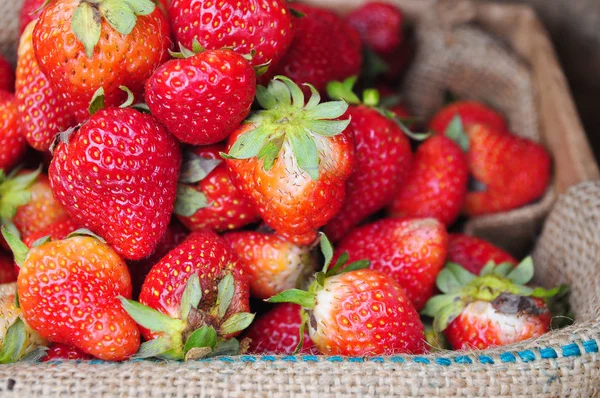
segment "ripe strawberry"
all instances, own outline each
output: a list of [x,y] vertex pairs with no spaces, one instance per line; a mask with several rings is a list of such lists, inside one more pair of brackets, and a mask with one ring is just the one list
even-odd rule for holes
[[254,315],[249,313],[249,290],[247,276],[239,264],[237,257],[224,240],[213,232],[205,230],[193,233],[181,244],[174,249],[152,268],[142,287],[139,303],[122,299],[123,306],[142,327],[141,331],[148,342],[143,344],[138,356],[146,357],[161,356],[175,359],[196,358],[220,354],[224,351],[239,354],[240,345],[231,337],[237,334],[251,323]]
[[19,129],[17,105],[13,94],[7,91],[0,90],[0,170],[7,172],[20,161],[27,149],[27,144],[24,136]]
[[260,218],[247,199],[239,192],[230,179],[227,167],[222,161],[220,154],[224,149],[223,144],[203,147],[197,147],[185,154],[182,168],[178,196],[175,207],[175,215],[187,228],[193,231],[207,228],[219,232],[238,229],[246,225],[257,222]]
[[32,36],[36,22],[32,22],[21,36],[19,47],[16,86],[16,101],[18,109],[18,119],[21,131],[29,144],[38,151],[48,151],[56,134],[66,130],[74,124],[74,122],[69,110],[64,104],[62,100],[51,86],[49,80],[40,70],[34,54]]
[[46,356],[41,359],[41,362],[57,361],[72,360],[89,360],[93,359],[93,356],[87,354],[73,346],[57,343],[53,343],[46,352]]
[[30,250],[12,234],[3,231],[4,236],[13,249],[16,262],[21,268],[18,279],[18,294],[23,315],[28,324],[42,336],[50,341],[74,346],[86,353],[104,360],[117,361],[127,359],[138,350],[140,342],[139,331],[135,323],[120,306],[117,296],[131,297],[131,281],[126,265],[110,247],[95,237],[78,235],[63,240],[44,243]]
[[66,239],[68,235],[80,228],[78,224],[65,214],[63,217],[58,219],[52,223],[34,232],[23,238],[23,242],[27,247],[31,248],[38,239],[48,236],[53,240],[61,240]]
[[481,238],[456,233],[454,234],[449,234],[449,244],[447,261],[457,263],[473,274],[478,275],[485,265],[491,261],[497,265],[505,263],[509,263],[516,266],[519,263],[508,253]]
[[17,278],[17,273],[14,266],[14,261],[12,257],[0,251],[0,284],[5,284],[9,283],[16,282]]
[[377,2],[369,2],[351,11],[345,18],[346,22],[359,33],[362,41],[367,47],[379,55],[390,54],[397,50],[403,40],[403,23],[404,17],[402,11],[392,4]]
[[56,92],[63,97],[65,104],[78,122],[84,121],[88,117],[87,108],[94,94],[101,86],[105,90],[107,106],[118,106],[125,99],[125,93],[118,87],[127,86],[137,98],[141,98],[145,82],[159,65],[167,59],[170,43],[169,34],[169,24],[163,13],[152,2],[144,0],[132,0],[125,2],[109,0],[102,0],[91,2],[79,0],[54,0],[44,9],[34,30],[33,43],[40,70],[47,76]]
[[306,104],[302,90],[288,78],[279,75],[265,88],[257,89],[257,100],[266,110],[256,112],[229,138],[228,153],[225,157],[233,184],[247,197],[266,223],[280,235],[293,243],[301,245],[309,244],[317,238],[317,229],[326,224],[340,209],[345,196],[345,181],[351,173],[354,159],[354,145],[352,133],[348,128],[349,120],[336,120],[346,112],[348,105],[341,101],[319,104],[320,97],[312,86],[313,94]]
[[245,58],[230,50],[215,50],[203,51],[196,54],[182,48],[182,54],[187,58],[171,60],[159,67],[146,83],[146,100],[153,115],[162,123],[182,142],[195,145],[206,145],[220,142],[232,133],[248,115],[256,92],[256,82],[255,71]]
[[485,266],[478,277],[457,264],[451,263],[440,273],[437,283],[438,287],[443,293],[430,299],[421,313],[434,317],[433,327],[436,332],[443,331],[452,347],[459,350],[479,349],[510,344],[520,341],[539,336],[548,331],[550,323],[550,312],[543,299],[551,298],[562,289],[558,288],[547,290],[540,288],[535,289],[525,286],[533,276],[533,263],[530,258],[526,258],[514,270],[512,264],[495,265],[491,263]]
[[240,258],[240,262],[250,281],[250,290],[253,297],[260,299],[266,299],[288,289],[301,287],[307,278],[314,273],[316,262],[310,247],[296,245],[275,234],[249,231],[230,232],[224,237]]
[[494,130],[483,125],[472,125],[466,129],[470,144],[467,158],[470,172],[475,179],[484,186],[482,191],[470,192],[466,195],[465,211],[468,216],[475,216],[505,211],[517,208],[532,202],[542,196],[548,186],[551,174],[551,158],[543,146],[527,139],[508,133]]
[[[361,261],[349,265],[344,269],[344,261],[338,261],[330,271],[329,266],[333,250],[325,237],[320,241],[326,259],[324,269],[316,275],[315,281],[307,291],[297,290],[289,290],[271,298],[269,302],[292,302],[302,306],[300,333],[304,336],[304,329],[308,326],[310,338],[321,353],[325,355],[339,355],[356,356],[385,355],[403,353],[418,354],[426,352],[424,329],[418,314],[400,285],[388,276],[378,271],[361,269],[368,266],[368,261]],[[299,348],[303,347],[301,340]]]
[[[31,22],[39,17],[42,8],[45,4],[47,0],[24,0],[19,16],[20,18],[19,26],[20,36],[24,32],[26,28]],[[35,12],[39,10],[38,14]]]
[[[293,354],[300,341],[299,329],[302,323],[301,312],[301,308],[298,304],[285,303],[276,305],[270,310],[259,318],[250,326],[245,334],[246,338],[250,339],[248,353],[253,354]],[[300,351],[301,353],[312,354],[316,354],[317,350],[314,346],[307,331],[305,329],[303,340],[304,343]]]
[[175,202],[177,181],[181,160],[180,148],[175,138],[150,115],[140,113],[132,109],[108,108],[96,113],[76,131],[63,134],[54,151],[54,156],[49,169],[50,182],[56,198],[64,207],[71,218],[103,237],[125,259],[140,259],[151,254],[166,230]]
[[420,310],[434,293],[436,277],[444,265],[446,259],[448,244],[447,232],[442,224],[433,218],[406,218],[402,219],[384,219],[353,230],[341,242],[338,247],[338,253],[348,252],[349,260],[366,259],[370,261],[370,268],[382,272],[396,280],[403,288],[416,309]]
[[468,173],[467,158],[461,147],[450,138],[439,134],[429,138],[418,148],[411,172],[404,184],[388,208],[388,213],[394,217],[434,217],[447,226],[452,225],[458,217],[462,208],[467,191]]
[[351,88],[355,78],[351,78],[340,84],[331,83],[328,89],[332,98],[346,100],[350,105],[344,117],[350,117],[350,128],[354,133],[356,149],[354,169],[346,184],[346,197],[340,212],[325,226],[325,233],[335,243],[367,217],[381,209],[391,201],[409,173],[412,157],[410,142],[396,121],[392,118],[386,116],[377,106],[377,94],[371,90],[366,91],[364,104],[352,93]]
[[241,54],[248,54],[256,52],[251,62],[254,66],[269,63],[272,67],[277,64],[288,49],[293,38],[291,16],[284,0],[225,0],[217,2],[211,1],[200,2],[195,0],[170,0],[169,13],[176,40],[188,48],[192,48],[194,38],[206,49],[213,50],[228,47]]
[[[359,75],[362,59],[362,46],[358,33],[347,25],[339,16],[329,10],[305,4],[295,3],[292,8],[304,14],[303,18],[294,18],[294,40],[289,50],[278,66],[272,70],[277,74],[287,76],[299,85],[303,83],[309,83],[315,86],[318,91],[324,93],[328,82],[333,81],[342,81],[351,76]],[[304,89],[305,94],[309,93],[308,89]]]
[[12,66],[4,57],[0,56],[0,90],[4,91],[13,92],[15,83],[15,73]]
[[498,113],[482,103],[475,101],[456,101],[444,107],[433,116],[429,123],[429,129],[442,135],[456,116],[459,116],[465,128],[474,124],[484,124],[495,130],[502,132],[508,129],[505,119]]

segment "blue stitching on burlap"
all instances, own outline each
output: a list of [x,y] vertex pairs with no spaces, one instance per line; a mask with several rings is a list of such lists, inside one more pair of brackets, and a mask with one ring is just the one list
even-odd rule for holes
[[297,357],[293,355],[288,355],[280,358],[281,360],[289,362],[297,362]]
[[494,364],[495,362],[492,357],[484,355],[480,355],[482,356],[479,356],[479,362],[483,364]]
[[241,355],[240,358],[241,361],[244,362],[256,362],[257,358],[255,356],[249,355]]
[[469,356],[463,355],[465,356],[458,356],[454,358],[454,361],[458,364],[472,364],[473,361],[472,360]]
[[270,355],[266,355],[261,357],[261,359],[264,361],[272,362],[277,360],[277,357]]
[[372,362],[375,362],[380,363],[385,362],[385,359],[382,357],[372,357],[368,359]]
[[405,361],[405,359],[401,357],[395,356],[389,358],[391,362],[396,363],[404,363]]
[[327,360],[330,362],[342,362],[344,361],[344,357],[338,356],[332,356],[330,357],[326,357],[326,361]]
[[348,357],[348,361],[351,362],[364,362],[364,359],[361,357]]
[[419,363],[431,364],[430,360],[424,357],[419,357],[417,356],[412,358],[414,362]]
[[536,358],[536,356],[534,352],[530,350],[526,350],[518,352],[517,353],[523,362],[527,362],[534,361]]
[[319,357],[318,357],[315,355],[304,355],[303,357],[302,355],[302,360],[306,362],[319,362]]
[[582,344],[586,353],[598,353],[599,351],[598,345],[596,341],[594,340],[589,340],[582,343]]
[[516,362],[516,358],[514,354],[510,352],[506,352],[499,355],[500,359],[503,363],[514,363]]
[[539,349],[540,354],[542,358],[547,359],[554,359],[558,357],[558,355],[555,349],[549,347],[547,348],[543,348]]
[[565,357],[576,356],[580,356],[581,352],[578,345],[574,343],[573,343],[563,346],[562,345],[563,356]]
[[436,358],[435,361],[437,364],[445,366],[449,366],[453,363],[452,362],[450,359],[446,358]]

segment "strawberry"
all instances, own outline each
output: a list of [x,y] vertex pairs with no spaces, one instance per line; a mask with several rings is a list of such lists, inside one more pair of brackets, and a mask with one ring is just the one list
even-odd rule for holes
[[484,124],[495,130],[502,132],[508,129],[505,119],[497,112],[480,102],[474,101],[456,101],[445,106],[433,116],[429,123],[429,129],[442,135],[456,116],[459,116],[465,128],[474,124]]
[[378,102],[377,93],[372,90],[365,90],[363,105],[351,90],[355,78],[351,78],[342,83],[330,83],[328,90],[332,98],[346,100],[350,105],[344,117],[350,118],[350,127],[353,131],[356,145],[354,169],[346,184],[346,197],[340,212],[325,226],[325,233],[335,243],[367,217],[381,209],[390,202],[408,175],[412,159],[410,142],[394,118],[390,118],[380,109],[376,107]]
[[370,49],[379,55],[390,54],[397,50],[403,40],[403,23],[404,17],[402,11],[397,7],[391,4],[379,2],[368,2],[360,7],[353,9],[345,18],[347,23],[358,32],[363,43]]
[[18,109],[18,118],[21,130],[29,144],[38,151],[48,151],[56,134],[66,130],[74,124],[70,112],[56,92],[51,86],[49,80],[40,70],[34,54],[32,36],[36,22],[32,22],[25,30],[21,37],[19,46],[16,85],[16,101]]
[[23,33],[28,25],[39,16],[39,14],[44,6],[47,0],[24,0],[19,16],[20,17],[19,26],[20,36]]
[[467,158],[461,147],[450,138],[446,136],[438,134],[426,140],[417,150],[412,170],[405,183],[393,200],[388,209],[389,215],[395,217],[434,217],[447,226],[454,224],[460,213],[467,193],[468,173]]
[[63,344],[57,343],[53,343],[46,352],[46,356],[41,359],[41,362],[55,361],[72,360],[89,360],[93,359],[93,356],[87,354],[80,350],[75,347]]
[[[304,337],[304,331],[307,326],[310,338],[321,353],[327,355],[367,356],[404,353],[417,354],[426,352],[424,329],[418,314],[400,285],[388,276],[378,271],[363,268],[368,267],[369,261],[359,261],[345,266],[344,255],[329,269],[334,250],[324,235],[321,239],[321,247],[326,260],[323,270],[315,275],[315,280],[306,291],[296,289],[285,291],[269,299],[270,302],[291,302],[302,306],[300,335]],[[302,337],[298,348],[302,348]]]
[[146,357],[158,356],[174,359],[197,358],[228,353],[240,353],[240,345],[236,340],[231,338],[249,325],[255,316],[249,313],[249,291],[247,275],[240,266],[236,255],[222,238],[213,232],[205,230],[193,233],[181,244],[171,251],[151,269],[141,289],[139,304],[122,298],[122,304],[132,317],[142,326],[142,334],[149,341],[143,344],[137,356]]
[[182,142],[195,145],[206,145],[220,142],[232,133],[248,115],[256,92],[256,79],[254,69],[244,57],[230,50],[216,50],[202,51],[197,54],[182,48],[182,59],[171,60],[159,67],[146,83],[146,101],[153,115],[162,123]]
[[27,144],[24,136],[21,132],[18,125],[18,114],[17,105],[13,94],[7,91],[0,90],[0,170],[7,172],[20,161],[27,149]]
[[220,154],[224,149],[223,144],[203,147],[197,147],[190,151],[185,153],[177,200],[175,206],[175,215],[191,231],[207,228],[219,232],[237,229],[261,219],[249,202],[236,188],[231,181],[226,165],[222,161]]
[[383,219],[353,230],[344,238],[338,246],[338,253],[348,252],[349,260],[366,259],[370,261],[370,268],[382,272],[396,280],[404,289],[407,295],[416,309],[420,310],[434,293],[436,276],[443,267],[446,259],[448,244],[447,232],[442,224],[433,218],[404,218],[402,219]]
[[[303,17],[294,19],[294,39],[289,50],[278,66],[272,70],[277,74],[287,76],[299,85],[303,83],[309,83],[315,86],[318,91],[324,93],[328,82],[333,81],[340,81],[360,73],[362,45],[358,33],[347,25],[339,16],[329,10],[305,4],[295,3],[293,8],[303,14]],[[309,93],[308,89],[304,89],[305,94]]]
[[4,284],[9,283],[16,282],[17,278],[17,273],[15,269],[14,262],[12,257],[0,251],[0,284]]
[[296,245],[275,234],[249,231],[230,232],[224,237],[240,258],[240,262],[250,281],[250,289],[252,296],[261,299],[266,299],[288,289],[302,286],[308,276],[314,273],[316,260],[312,254],[310,247]]
[[471,349],[482,349],[510,344],[534,337],[538,337],[549,330],[550,322],[550,312],[543,299],[547,299],[559,293],[562,288],[548,290],[541,288],[535,289],[525,286],[533,276],[533,263],[531,258],[526,258],[514,270],[512,264],[506,263],[496,267],[492,262],[483,268],[479,277],[469,272],[458,264],[450,263],[441,272],[437,281],[437,286],[444,293],[430,299],[421,313],[434,317],[433,327],[436,332],[443,332],[454,349],[464,350]]
[[0,299],[0,363],[3,364],[16,362],[26,356],[30,357],[35,354],[37,359],[43,352],[43,348],[49,344],[49,343],[30,327],[24,319],[22,311],[17,304],[15,295],[16,289],[16,283],[1,284]]
[[[257,319],[251,324],[244,336],[250,340],[248,353],[253,354],[293,354],[300,341],[299,330],[302,323],[301,314],[301,308],[298,304],[285,303],[276,305],[270,310]],[[307,331],[305,329],[303,340],[304,343],[300,352],[307,354],[316,354],[317,351],[313,344]]]
[[118,296],[131,297],[131,280],[125,263],[112,249],[97,237],[75,234],[64,240],[40,242],[30,250],[13,235],[4,230],[3,235],[10,244],[20,269],[18,280],[18,294],[23,316],[27,323],[43,337],[51,342],[72,345],[86,353],[103,360],[118,361],[126,359],[138,351],[140,343],[139,331],[135,323],[120,306]]
[[124,258],[134,260],[144,258],[152,253],[165,231],[170,220],[176,196],[177,180],[181,162],[181,155],[178,143],[151,115],[143,114],[132,109],[108,108],[99,111],[77,130],[62,134],[49,169],[50,182],[55,196],[73,220],[99,234]]
[[47,76],[56,92],[63,97],[65,104],[78,122],[84,121],[88,117],[87,108],[94,94],[102,86],[106,95],[105,99],[107,106],[118,106],[125,97],[125,93],[118,87],[127,85],[137,98],[141,98],[145,82],[159,65],[167,59],[170,43],[169,34],[169,24],[163,13],[150,0],[130,0],[124,1],[100,0],[91,2],[82,0],[54,0],[48,4],[41,15],[33,33],[33,43],[40,70]]
[[0,56],[0,90],[4,91],[13,92],[15,83],[15,73],[12,66],[4,57]]
[[462,234],[455,233],[449,235],[449,243],[447,260],[456,263],[460,265],[473,274],[478,275],[485,265],[491,261],[498,265],[506,262],[517,266],[517,261],[508,253],[488,242],[480,238],[475,237]]
[[482,186],[482,190],[467,193],[465,204],[465,213],[469,216],[475,216],[506,211],[517,208],[532,202],[541,197],[547,189],[551,175],[551,158],[543,146],[530,140],[508,133],[492,129],[483,125],[473,125],[465,129],[469,139],[469,147],[467,158],[470,172],[476,181]]
[[346,112],[348,105],[342,101],[319,103],[321,97],[311,85],[312,95],[306,104],[301,88],[287,78],[279,75],[265,88],[261,86],[257,90],[258,103],[266,109],[256,112],[229,138],[228,153],[225,158],[233,183],[243,195],[247,197],[265,222],[281,236],[297,245],[308,245],[317,238],[317,230],[328,222],[340,209],[345,196],[345,181],[351,173],[354,159],[354,145],[352,133],[348,128],[349,120],[336,120]]
[[66,239],[68,235],[80,228],[78,224],[65,214],[63,217],[58,219],[52,223],[24,237],[23,242],[27,247],[31,248],[38,239],[48,236],[53,240],[59,240]]
[[248,54],[256,52],[251,62],[254,66],[270,63],[273,67],[278,63],[289,47],[293,37],[290,13],[284,0],[223,0],[218,2],[210,1],[201,2],[196,0],[170,0],[169,13],[176,40],[187,48],[192,48],[194,38],[206,49],[213,50],[228,47],[241,54]]

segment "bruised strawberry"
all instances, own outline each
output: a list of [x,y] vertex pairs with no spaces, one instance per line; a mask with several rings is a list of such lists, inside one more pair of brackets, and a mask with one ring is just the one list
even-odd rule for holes
[[448,235],[443,225],[438,221],[432,218],[406,218],[402,219],[385,219],[354,229],[342,240],[337,249],[338,254],[347,252],[350,261],[365,259],[370,261],[370,268],[384,273],[390,276],[400,284],[417,310],[420,310],[434,293],[436,277],[445,264],[448,247]]
[[41,362],[57,361],[70,360],[90,360],[94,357],[88,354],[87,354],[73,346],[57,343],[53,343],[46,352],[46,356],[41,359]]
[[250,202],[266,223],[284,238],[298,245],[307,245],[316,239],[318,229],[325,224],[339,211],[345,196],[345,182],[352,170],[354,159],[354,145],[352,133],[348,128],[349,120],[337,120],[346,112],[348,105],[341,101],[320,103],[320,96],[311,85],[313,93],[306,104],[302,90],[288,78],[277,76],[268,86],[257,89],[257,100],[265,110],[253,113],[246,123],[229,137],[228,152],[224,157],[234,184]]
[[[301,308],[298,304],[285,303],[276,305],[270,310],[257,319],[248,329],[244,336],[250,340],[248,351],[251,354],[293,354],[300,341],[299,331],[302,323],[301,312]],[[303,344],[300,353],[312,354],[316,354],[317,350],[311,340],[307,330],[304,331]]]
[[222,161],[220,154],[225,148],[222,144],[203,147],[197,147],[185,154],[178,190],[178,196],[175,206],[175,215],[187,228],[193,231],[207,228],[219,232],[238,229],[261,219],[250,203],[237,189],[232,183],[226,166]]
[[19,162],[26,152],[27,144],[24,136],[19,129],[18,120],[18,110],[14,95],[8,91],[0,90],[0,170],[4,170],[6,173]]
[[474,124],[481,124],[489,126],[492,129],[502,132],[508,129],[505,119],[497,112],[480,102],[474,101],[456,101],[444,107],[433,116],[429,123],[429,129],[439,134],[443,134],[455,117],[459,116],[465,128]]
[[481,238],[456,233],[454,234],[449,234],[449,244],[447,261],[457,263],[473,274],[478,275],[487,263],[493,262],[497,265],[505,263],[509,263],[516,266],[518,262],[508,253]]
[[266,299],[288,289],[301,287],[307,278],[314,273],[316,261],[309,247],[296,245],[287,241],[278,235],[266,233],[249,231],[229,232],[224,238],[238,255],[241,263],[249,278],[252,296],[261,299]]

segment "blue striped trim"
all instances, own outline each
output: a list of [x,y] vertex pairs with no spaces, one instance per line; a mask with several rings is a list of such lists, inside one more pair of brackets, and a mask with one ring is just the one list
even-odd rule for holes
[[[361,357],[328,356],[306,355],[291,355],[283,356],[265,355],[261,356],[251,355],[227,356],[198,360],[202,362],[210,362],[217,361],[229,363],[240,362],[244,363],[265,362],[329,362],[336,363],[340,362],[359,363],[369,362],[382,363],[388,362],[395,363],[404,363],[408,361],[429,365],[449,366],[459,364],[471,364],[476,363],[492,365],[498,363],[515,363],[520,362],[525,363],[542,360],[555,359],[561,357],[577,357],[587,354],[599,353],[599,346],[597,340],[588,340],[564,345],[555,348],[551,347],[537,348],[535,350],[507,351],[493,357],[488,355],[479,355],[475,352],[464,355],[446,357],[440,356],[427,357],[421,356],[391,356]],[[89,361],[71,361],[89,364],[107,364],[99,359]],[[65,361],[48,361],[47,364],[59,364]],[[137,363],[142,359],[132,360]]]

